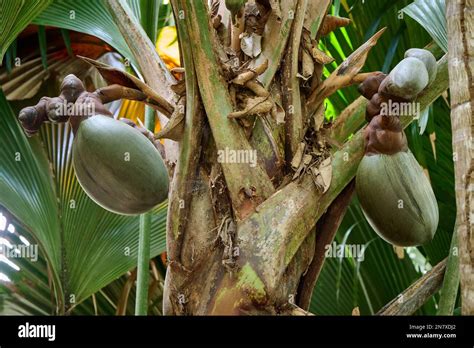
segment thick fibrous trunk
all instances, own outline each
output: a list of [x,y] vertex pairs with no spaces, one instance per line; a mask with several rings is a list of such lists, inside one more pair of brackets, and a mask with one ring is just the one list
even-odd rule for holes
[[462,306],[462,314],[469,315],[474,315],[474,235],[472,217],[474,203],[473,199],[474,177],[474,161],[472,144],[474,135],[473,107],[474,93],[474,41],[472,37],[474,30],[474,0],[452,0],[446,2],[446,15],[448,28],[449,70],[451,97],[451,114],[453,153],[455,168],[455,179],[457,214],[456,221],[459,245]]
[[[260,79],[264,88],[271,91],[270,98],[278,98],[282,95],[286,114],[284,126],[269,121],[270,131],[264,130],[265,117],[257,118],[250,144],[240,123],[225,117],[237,107],[233,105],[232,88],[224,77],[219,56],[220,48],[208,18],[207,8],[198,2],[175,1],[175,11],[183,15],[177,22],[183,48],[187,84],[197,83],[207,121],[203,126],[205,135],[200,146],[192,151],[200,151],[200,161],[186,179],[192,181],[193,194],[180,210],[184,219],[177,221],[179,214],[169,214],[168,233],[170,264],[167,277],[164,302],[166,314],[291,314],[297,306],[298,289],[313,284],[314,280],[302,278],[314,257],[315,249],[315,225],[354,176],[364,148],[362,133],[358,133],[339,150],[332,154],[333,177],[328,191],[322,195],[310,175],[303,175],[302,179],[281,185],[282,179],[290,169],[289,163],[297,144],[301,142],[310,115],[316,117],[324,96],[311,98],[311,103],[305,104],[305,99],[295,88],[299,89],[298,79],[291,80],[298,71],[291,61],[297,57],[291,52],[299,47],[296,37],[289,34],[302,30],[295,25],[303,25],[298,12],[304,9],[305,2],[298,3],[284,2],[294,12],[294,22],[284,16],[281,21],[272,22],[273,13],[268,20],[266,31],[278,36],[280,46],[267,51],[264,45],[262,55],[268,57],[268,68]],[[362,66],[368,51],[381,33],[377,35],[347,60],[349,75],[338,73],[322,91],[348,84]],[[257,149],[259,158],[258,164],[254,169],[246,164],[216,163],[216,151],[227,148],[241,150]],[[439,75],[432,88],[418,99],[423,109],[447,88],[446,59],[439,62]],[[335,130],[342,141],[363,124],[363,113],[354,113],[354,127],[345,131]],[[292,47],[285,57],[282,73],[289,76],[277,75],[286,39]],[[194,104],[188,104],[187,114],[197,117],[200,101],[196,100]],[[173,191],[170,196],[170,207],[180,199]],[[273,164],[285,156],[287,161],[284,168]],[[321,15],[328,9],[326,4],[318,10]],[[314,82],[313,97],[320,83]],[[274,30],[271,25],[280,26],[286,30]],[[278,83],[280,77],[289,79],[283,84]],[[187,142],[181,141],[182,150],[188,147]],[[175,173],[175,180],[179,180],[179,173]],[[177,169],[183,164],[178,160]],[[407,119],[404,126],[412,121]]]

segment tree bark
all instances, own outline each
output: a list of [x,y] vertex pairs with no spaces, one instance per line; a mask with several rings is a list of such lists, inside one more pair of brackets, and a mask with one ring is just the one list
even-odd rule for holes
[[451,96],[451,115],[453,154],[455,169],[455,182],[457,213],[456,222],[459,243],[462,310],[463,315],[474,315],[474,235],[472,217],[474,202],[473,198],[474,176],[474,166],[472,142],[474,134],[473,108],[474,94],[473,66],[474,56],[474,43],[472,37],[474,29],[474,0],[451,0],[446,3],[446,14],[448,31],[449,73]]

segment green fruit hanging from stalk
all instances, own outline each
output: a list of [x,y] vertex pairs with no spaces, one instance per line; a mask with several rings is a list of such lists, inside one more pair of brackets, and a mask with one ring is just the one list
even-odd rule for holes
[[84,190],[97,204],[110,211],[121,214],[139,214],[147,211],[166,199],[168,191],[168,174],[160,155],[152,143],[137,130],[124,123],[103,115],[95,115],[85,120],[80,124],[73,143],[73,165],[79,182]]
[[[105,209],[118,214],[133,215],[145,213],[167,198],[168,190],[168,173],[160,153],[156,147],[159,142],[155,142],[152,134],[145,129],[138,127],[129,120],[115,120],[102,102],[108,101],[108,93],[117,99],[117,91],[124,92],[122,87],[96,91],[92,93],[85,91],[82,82],[73,75],[67,75],[62,84],[60,96],[53,98],[43,97],[36,106],[28,107],[20,111],[19,119],[27,135],[34,135],[44,121],[59,122],[69,121],[73,129],[74,137],[72,152],[74,169],[79,183],[90,198]],[[65,110],[72,110],[70,114],[65,114]],[[129,96],[131,92],[137,94],[136,91],[127,91]]]
[[382,112],[383,103],[392,103],[400,108],[401,103],[409,103],[425,88],[436,73],[431,64],[434,58],[427,50],[407,51],[407,57],[396,66],[388,76],[378,76],[366,81],[360,86],[359,91],[370,100],[366,113],[369,124],[365,131],[365,139],[366,143],[365,154],[358,168],[356,179],[356,190],[364,215],[371,226],[380,237],[393,245],[406,247],[426,244],[432,240],[436,231],[439,219],[437,202],[430,183],[408,147],[406,138],[400,123],[399,113]]

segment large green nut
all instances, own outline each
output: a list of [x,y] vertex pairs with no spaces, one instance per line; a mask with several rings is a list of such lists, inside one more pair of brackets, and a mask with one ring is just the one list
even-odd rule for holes
[[389,95],[394,96],[408,100],[412,100],[428,85],[429,77],[425,64],[419,59],[411,57],[408,57],[399,62],[382,82],[379,87],[379,91],[385,95]]
[[85,120],[81,123],[75,135],[73,146],[73,164],[79,183],[90,198],[105,209],[118,214],[131,215],[140,214],[146,212],[167,198],[168,190],[168,174],[160,154],[151,142],[137,130],[124,123],[103,115],[96,115]]
[[423,62],[428,72],[429,80],[429,84],[436,78],[437,70],[437,63],[436,59],[433,54],[429,51],[424,49],[415,48],[411,48],[405,52],[405,58],[410,57],[419,59]]
[[376,154],[364,157],[359,166],[356,179],[356,190],[364,215],[371,226],[380,237],[393,245],[406,247],[426,244],[432,240],[437,228],[439,217],[437,202],[429,181],[411,152],[400,152],[393,155]]

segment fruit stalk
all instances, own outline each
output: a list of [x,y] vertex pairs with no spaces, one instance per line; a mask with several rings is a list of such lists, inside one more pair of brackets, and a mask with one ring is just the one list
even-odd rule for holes
[[135,315],[147,315],[148,311],[148,294],[149,272],[150,249],[151,213],[148,212],[140,215],[138,256],[137,273],[137,283],[135,311]]
[[[148,307],[148,291],[150,248],[151,220],[151,212],[147,212],[140,215],[139,246],[137,273],[137,290],[135,314],[138,315],[147,315]],[[155,125],[155,113],[153,109],[148,106],[145,106],[145,128],[152,132],[154,131]]]

